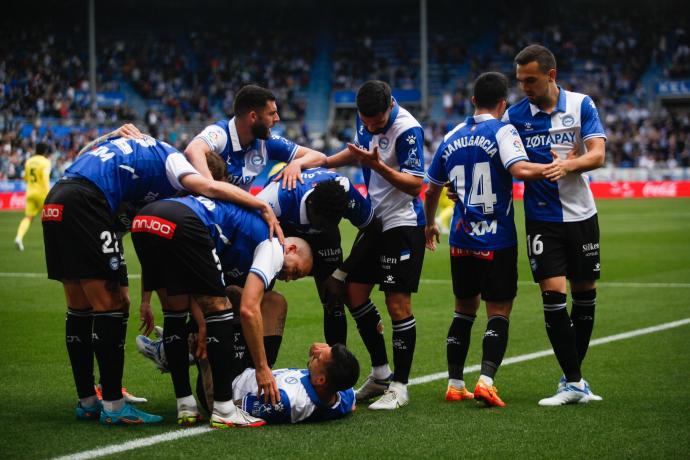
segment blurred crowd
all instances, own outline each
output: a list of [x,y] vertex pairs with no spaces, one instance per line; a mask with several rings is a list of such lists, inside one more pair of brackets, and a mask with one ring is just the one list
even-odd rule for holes
[[[334,6],[327,35],[297,10],[261,18],[260,33],[248,33],[246,28],[220,18],[209,24],[191,24],[187,27],[149,28],[132,23],[124,34],[117,24],[102,24],[98,34],[97,85],[99,92],[114,95],[92,111],[90,104],[88,57],[85,25],[71,27],[60,21],[18,26],[0,18],[0,180],[21,177],[23,162],[38,141],[48,142],[53,148],[54,176],[58,177],[82,146],[97,134],[94,125],[104,130],[132,120],[149,133],[182,149],[208,122],[231,113],[235,90],[250,82],[271,88],[277,96],[285,136],[327,152],[336,151],[352,138],[352,113],[348,113],[322,137],[311,136],[305,123],[306,99],[318,36],[331,39],[331,89],[354,89],[365,80],[374,78],[388,81],[395,89],[419,89],[419,20],[416,2],[400,4],[393,22],[386,7],[372,9],[365,17],[343,5]],[[429,14],[429,55],[434,95],[440,102],[441,117],[417,113],[425,126],[428,155],[432,155],[446,131],[471,113],[472,80],[483,70],[499,70],[513,78],[513,57],[524,45],[540,41],[554,51],[558,62],[558,81],[564,88],[589,94],[597,104],[608,133],[607,162],[622,167],[688,166],[690,145],[689,111],[687,106],[663,107],[654,94],[654,82],[659,78],[690,79],[690,40],[686,25],[671,17],[645,16],[645,11],[617,10],[615,15],[607,12],[605,6],[588,5],[566,21],[553,21],[566,6],[553,5],[537,14],[535,9],[516,9],[513,2],[500,0],[465,20],[460,28],[443,13],[454,4],[448,1]],[[515,104],[522,96],[514,84],[508,101]],[[491,14],[496,20],[489,29],[481,14]]]

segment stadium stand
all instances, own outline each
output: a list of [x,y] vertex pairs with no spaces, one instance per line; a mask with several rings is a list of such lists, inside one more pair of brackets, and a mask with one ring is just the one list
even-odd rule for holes
[[[97,16],[98,79],[99,104],[97,112],[90,111],[86,22],[66,13],[37,17],[29,25],[0,21],[0,180],[21,177],[24,160],[38,140],[53,145],[56,178],[83,144],[101,129],[132,120],[151,133],[181,148],[208,122],[231,113],[234,91],[250,81],[272,88],[278,97],[283,133],[297,141],[328,152],[336,150],[351,138],[353,110],[335,110],[331,93],[355,90],[365,79],[377,78],[388,82],[397,90],[420,91],[418,2],[384,2],[372,5],[357,2],[335,2],[324,12],[313,13],[305,2],[271,4],[271,15],[256,15],[247,2],[224,6],[211,2],[202,3],[208,11],[201,17],[189,15],[189,7],[178,2],[169,14],[109,18],[105,12]],[[553,50],[559,62],[559,82],[568,89],[585,92],[595,99],[609,133],[607,162],[618,167],[690,167],[690,118],[687,107],[675,99],[660,101],[656,85],[660,79],[690,80],[690,44],[686,25],[676,21],[673,7],[653,8],[649,5],[606,12],[606,5],[579,0],[577,15],[568,15],[571,6],[543,2],[543,8],[531,8],[531,16],[506,0],[478,6],[460,23],[447,20],[454,2],[442,0],[429,3],[429,87],[431,105],[429,113],[420,113],[418,102],[405,103],[424,121],[428,154],[432,154],[447,130],[470,113],[471,81],[482,71],[499,70],[512,77],[514,53],[530,42],[541,42]],[[512,89],[511,103],[521,98],[516,88]],[[324,132],[325,136],[314,136],[309,127]],[[394,21],[389,19],[392,6],[396,8]],[[241,27],[234,18],[248,19]]]

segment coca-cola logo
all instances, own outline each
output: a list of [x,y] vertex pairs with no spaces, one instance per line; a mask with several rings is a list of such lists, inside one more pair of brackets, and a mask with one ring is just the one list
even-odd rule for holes
[[642,191],[642,195],[645,197],[677,197],[677,183],[669,181],[664,182],[648,182],[644,184]]

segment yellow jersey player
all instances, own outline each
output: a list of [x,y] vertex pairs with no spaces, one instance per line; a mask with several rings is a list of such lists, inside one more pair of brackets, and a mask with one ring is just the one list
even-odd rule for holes
[[14,241],[16,248],[20,251],[24,251],[23,238],[29,228],[33,219],[41,210],[50,187],[50,177],[51,165],[50,161],[47,157],[49,150],[49,146],[44,143],[37,143],[35,155],[31,156],[25,163],[24,175],[24,179],[26,183],[26,197],[25,216],[20,223],[18,228],[16,237]]

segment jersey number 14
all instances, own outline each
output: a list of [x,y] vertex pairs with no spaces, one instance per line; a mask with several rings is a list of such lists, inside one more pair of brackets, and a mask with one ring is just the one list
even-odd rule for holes
[[[494,206],[497,202],[497,197],[492,188],[491,173],[489,162],[480,162],[475,164],[473,170],[471,187],[468,198],[467,205],[472,206],[481,206],[484,214],[494,214]],[[450,179],[454,181],[456,190],[460,190],[457,183],[464,179],[464,165],[458,165],[453,167],[450,173]]]

